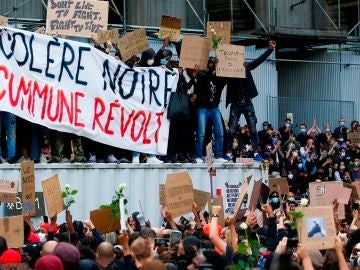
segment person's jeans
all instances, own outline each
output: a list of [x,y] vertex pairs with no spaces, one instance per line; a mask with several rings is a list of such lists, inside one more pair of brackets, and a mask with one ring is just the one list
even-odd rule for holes
[[[7,158],[8,160],[14,158],[16,154],[16,117],[15,115],[8,112],[2,111],[0,111],[0,135],[1,137],[1,132],[2,124],[4,123],[6,129],[7,149]],[[0,148],[0,157],[2,153]],[[4,139],[6,138],[1,138]]]
[[228,124],[230,136],[228,136],[227,145],[227,150],[231,152],[233,140],[236,136],[238,125],[239,120],[242,114],[244,114],[248,127],[250,131],[251,142],[254,150],[257,149],[258,143],[258,137],[256,128],[257,120],[254,107],[251,100],[243,103],[232,103],[230,109],[230,115]]
[[224,131],[223,129],[221,113],[219,109],[217,108],[208,109],[204,108],[200,108],[197,110],[198,128],[197,127],[196,141],[195,158],[202,158],[202,153],[205,135],[206,125],[209,118],[213,126],[213,131],[215,139],[215,143],[214,156],[216,158],[222,158],[223,156]]

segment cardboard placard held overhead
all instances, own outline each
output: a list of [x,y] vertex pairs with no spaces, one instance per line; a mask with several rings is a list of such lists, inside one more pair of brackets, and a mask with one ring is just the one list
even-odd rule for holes
[[174,218],[188,213],[192,211],[192,205],[194,201],[194,198],[192,181],[187,171],[179,173],[168,174],[166,178],[165,189],[165,196],[166,206],[168,210]]
[[[343,183],[341,182],[322,182],[320,183],[314,182],[310,183],[309,182],[310,203],[311,206],[321,206],[332,205],[332,202],[327,202],[324,198],[326,192],[328,187],[331,186],[336,187],[334,188],[339,188],[343,187]],[[341,203],[339,203],[338,211],[338,215],[339,219],[344,219],[345,217],[345,205]]]
[[21,215],[19,216],[0,218],[0,235],[6,239],[8,248],[19,248],[23,246],[24,244],[24,225],[23,216]]
[[352,189],[344,187],[342,187],[328,186],[324,195],[324,200],[331,203],[332,202],[336,199],[340,203],[347,205],[349,202],[350,197],[352,192]]
[[297,211],[302,211],[304,215],[298,222],[297,226],[299,238],[299,242],[305,245],[308,250],[317,250],[330,249],[334,248],[336,233],[335,224],[333,216],[333,211],[332,206],[321,206],[319,207],[304,207],[300,209],[297,209]]
[[0,180],[0,202],[16,202],[16,196],[18,189],[19,182],[15,180]]
[[289,190],[289,187],[287,178],[277,178],[273,179],[269,179],[269,182],[270,194],[275,191],[279,193],[283,198],[283,196],[288,194]]
[[35,178],[34,161],[26,161],[21,163],[21,172],[22,194],[22,207],[24,215],[28,213],[30,213],[31,216],[35,215]]
[[356,200],[360,199],[360,181],[358,180],[354,182],[353,181],[352,186],[354,186],[355,189],[357,194],[357,197],[354,196],[354,199],[358,199]]
[[255,210],[258,203],[261,191],[262,184],[262,178],[258,179],[260,180],[254,182],[254,184],[252,192],[250,199],[249,208],[251,210]]
[[213,35],[214,32],[211,30],[214,30],[216,32],[217,36],[221,38],[221,43],[224,44],[230,44],[231,26],[231,21],[208,21],[207,24],[207,37],[211,39]]
[[200,69],[205,70],[207,67],[210,48],[210,39],[204,38],[197,36],[185,35],[182,40],[181,53],[180,57],[179,66],[185,68],[190,68],[194,69],[195,65],[199,65]]
[[117,44],[117,43],[119,39],[119,34],[118,29],[114,28],[116,29],[107,30],[103,30],[97,33],[98,41],[100,43],[104,43],[108,41],[109,39],[113,44]]
[[163,15],[161,18],[160,28],[158,38],[162,39],[168,36],[169,36],[171,41],[178,41],[180,37],[181,25],[181,20],[180,18]]
[[165,184],[159,184],[159,197],[160,205],[164,206],[166,205],[165,190]]
[[218,62],[216,64],[216,75],[220,77],[246,78],[246,72],[244,64],[245,56],[245,47],[243,46],[232,45],[220,44],[216,50],[216,54]]
[[142,52],[148,49],[149,47],[148,39],[147,38],[145,29],[137,29],[123,37],[118,40],[117,45],[120,51],[121,55],[123,61],[126,61],[132,57],[132,56]]
[[[203,190],[193,189],[194,195],[194,201],[197,205],[199,210],[205,209],[206,205],[211,199],[211,195],[209,192],[201,191]],[[207,206],[210,207],[210,205]]]
[[62,196],[62,192],[59,180],[58,175],[56,175],[46,180],[42,181],[42,186],[46,204],[47,205],[48,217],[52,217],[58,214],[64,210],[64,202]]
[[360,132],[349,132],[347,135],[347,139],[351,141],[351,143],[355,143],[359,144],[360,142]]
[[[93,223],[97,230],[102,234],[113,232],[120,229],[120,222],[119,218],[114,218],[111,216],[112,212],[113,211],[109,208],[103,208],[105,209],[100,209],[94,210],[90,212],[90,219]],[[127,228],[122,228],[125,229]]]
[[240,190],[238,198],[234,207],[234,214],[235,218],[237,218],[240,212],[240,210],[242,206],[246,193],[247,194],[250,182],[252,178],[252,175],[249,176],[244,178],[244,180],[240,188]]
[[8,22],[8,18],[3,16],[0,16],[0,26],[6,26]]
[[54,0],[48,1],[46,25],[46,32],[53,34],[62,34],[70,36],[91,37],[100,31],[107,30],[109,5],[109,2],[105,1],[81,0],[68,1],[58,0]]

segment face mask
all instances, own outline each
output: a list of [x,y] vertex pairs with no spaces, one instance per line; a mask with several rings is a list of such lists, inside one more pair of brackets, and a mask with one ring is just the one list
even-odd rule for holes
[[265,124],[263,127],[264,130],[267,130],[268,128],[267,124],[266,126]]
[[303,168],[303,164],[301,163],[299,163],[298,166],[299,169],[302,169]]
[[161,59],[160,62],[161,65],[167,65],[168,61],[165,59]]
[[275,204],[279,203],[279,198],[275,197],[273,198],[271,198],[271,203]]
[[288,123],[285,123],[285,127],[288,128],[292,125]]
[[298,157],[298,153],[296,152],[294,152],[293,155],[294,158]]
[[306,131],[306,129],[300,129],[301,134],[302,133],[305,133]]
[[355,166],[359,167],[360,163],[360,162],[356,161],[355,163],[354,161]]
[[346,125],[345,124],[345,122],[341,121],[340,124],[342,126]]
[[147,59],[147,64],[148,66],[152,66],[154,63],[154,59],[149,59],[148,61]]
[[292,180],[293,178],[293,174],[288,174],[288,179]]
[[233,149],[236,149],[238,147],[238,143],[233,143]]
[[345,170],[345,166],[340,166],[340,170]]
[[300,148],[300,154],[303,155],[304,155],[305,151],[303,148]]
[[44,241],[45,243],[47,239],[47,235],[43,233],[39,232],[37,235],[39,236],[40,240],[40,242],[44,243]]
[[278,138],[273,138],[272,141],[272,142],[275,146],[278,142]]
[[288,200],[290,202],[295,202],[295,198],[293,197],[289,197]]
[[341,152],[341,157],[345,157],[346,153],[345,152]]

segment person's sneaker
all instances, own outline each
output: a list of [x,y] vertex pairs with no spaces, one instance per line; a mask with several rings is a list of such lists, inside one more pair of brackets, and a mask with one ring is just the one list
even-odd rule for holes
[[232,161],[232,154],[231,153],[227,153],[224,158],[226,160],[229,162],[230,161]]
[[164,162],[160,160],[155,156],[150,156],[152,157],[148,157],[146,163],[151,164],[163,164]]
[[40,163],[48,163],[48,160],[46,155],[45,154],[41,154],[39,160]]
[[263,161],[264,160],[257,152],[254,156],[253,160],[258,161]]
[[132,159],[132,163],[135,164],[140,164],[140,158],[138,157],[133,157]]
[[109,154],[106,160],[106,163],[110,163],[117,164],[119,163],[119,161],[113,154]]
[[65,157],[61,159],[60,163],[70,163],[70,159]]
[[204,160],[200,158],[195,158],[195,162],[199,164],[203,164],[204,162]]
[[228,160],[227,160],[223,158],[216,158],[215,160],[214,158],[214,163],[220,164],[227,163],[228,163]]
[[87,159],[87,163],[96,163],[97,162],[96,155],[94,155],[90,154],[90,156],[88,160]]

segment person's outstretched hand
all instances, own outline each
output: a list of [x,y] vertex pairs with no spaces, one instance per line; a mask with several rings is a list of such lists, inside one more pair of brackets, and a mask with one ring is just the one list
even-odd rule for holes
[[274,49],[276,46],[276,41],[272,40],[270,40],[269,43],[269,47],[270,49]]

